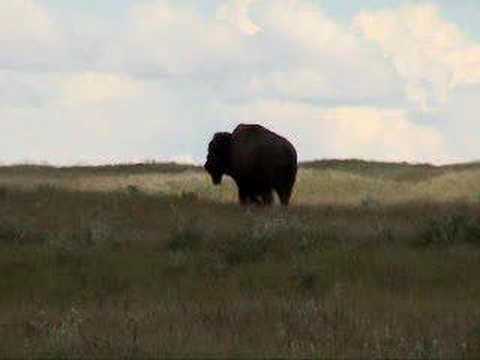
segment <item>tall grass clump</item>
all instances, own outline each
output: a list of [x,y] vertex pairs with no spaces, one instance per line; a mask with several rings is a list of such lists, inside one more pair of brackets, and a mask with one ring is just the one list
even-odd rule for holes
[[336,239],[329,226],[321,226],[304,223],[300,218],[290,215],[282,210],[269,212],[263,214],[257,210],[248,215],[246,224],[238,231],[227,235],[216,243],[218,251],[228,264],[233,265],[261,262],[266,260],[281,261],[296,254],[310,254],[321,250],[330,242]]
[[5,201],[7,199],[9,191],[8,192],[8,188],[4,186],[0,186],[0,201]]
[[[171,209],[174,221],[173,228],[170,234],[167,244],[167,249],[172,252],[181,252],[192,251],[201,245],[206,236],[206,232],[199,220],[182,213],[175,204],[171,205]],[[192,200],[189,198],[184,198],[181,200]]]
[[228,239],[222,244],[223,246],[219,249],[228,265],[238,265],[244,263],[254,263],[260,261],[265,260],[269,246],[273,240],[272,234],[260,228],[255,228],[243,231],[236,236]]
[[480,222],[473,216],[471,214],[459,212],[454,212],[437,216],[432,216],[427,219],[417,245],[424,246],[450,246],[459,243],[470,243],[480,245]]
[[48,240],[49,234],[46,232],[38,229],[32,224],[27,221],[22,221],[10,219],[0,218],[0,244],[15,245],[37,245],[44,244]]

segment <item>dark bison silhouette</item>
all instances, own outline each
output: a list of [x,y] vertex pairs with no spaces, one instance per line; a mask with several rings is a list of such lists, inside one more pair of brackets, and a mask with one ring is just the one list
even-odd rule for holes
[[238,187],[238,193],[240,204],[245,205],[249,204],[268,205],[273,204],[273,191],[276,191],[282,204],[288,206],[297,175],[297,154],[293,145],[286,139],[259,125],[253,125],[239,124],[232,133],[224,132],[216,133],[209,144],[207,160],[204,166],[205,170],[209,173],[215,186],[221,184],[223,175],[228,175],[233,178]]

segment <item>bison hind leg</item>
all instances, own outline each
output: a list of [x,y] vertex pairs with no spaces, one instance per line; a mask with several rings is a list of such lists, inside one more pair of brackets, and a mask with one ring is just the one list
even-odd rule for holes
[[293,188],[293,186],[286,186],[277,188],[276,187],[276,191],[279,197],[280,201],[283,206],[288,206],[290,202],[291,197]]
[[263,192],[261,196],[263,205],[268,206],[272,205],[273,201],[274,201],[273,194],[272,190],[268,190],[268,191]]
[[239,197],[239,201],[242,206],[255,205],[260,205],[262,204],[262,200],[254,193],[247,188],[239,188],[238,197]]
[[288,206],[290,202],[291,195],[291,191],[289,192],[278,192],[278,196],[279,194],[280,201],[283,206]]
[[276,183],[274,187],[279,197],[280,201],[283,206],[288,206],[292,195],[293,189],[296,179],[296,169],[287,172],[286,176],[282,178],[279,182]]

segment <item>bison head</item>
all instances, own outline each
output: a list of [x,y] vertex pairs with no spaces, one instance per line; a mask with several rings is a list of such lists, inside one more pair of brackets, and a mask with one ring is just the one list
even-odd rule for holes
[[212,179],[213,184],[218,185],[221,183],[224,174],[228,174],[230,166],[231,150],[232,136],[230,133],[223,132],[219,133],[216,133],[210,143],[209,142],[207,160],[204,166],[205,170],[209,173]]

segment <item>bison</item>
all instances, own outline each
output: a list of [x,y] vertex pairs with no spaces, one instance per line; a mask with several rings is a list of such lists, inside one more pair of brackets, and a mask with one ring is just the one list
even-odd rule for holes
[[282,205],[288,206],[296,179],[297,169],[297,154],[293,145],[286,139],[259,125],[249,124],[239,124],[232,133],[224,132],[216,133],[208,146],[207,160],[204,166],[205,170],[210,174],[213,184],[220,185],[224,174],[234,179],[238,189],[239,204],[246,205],[250,204],[265,205],[271,205],[273,201],[273,190],[277,193]]

